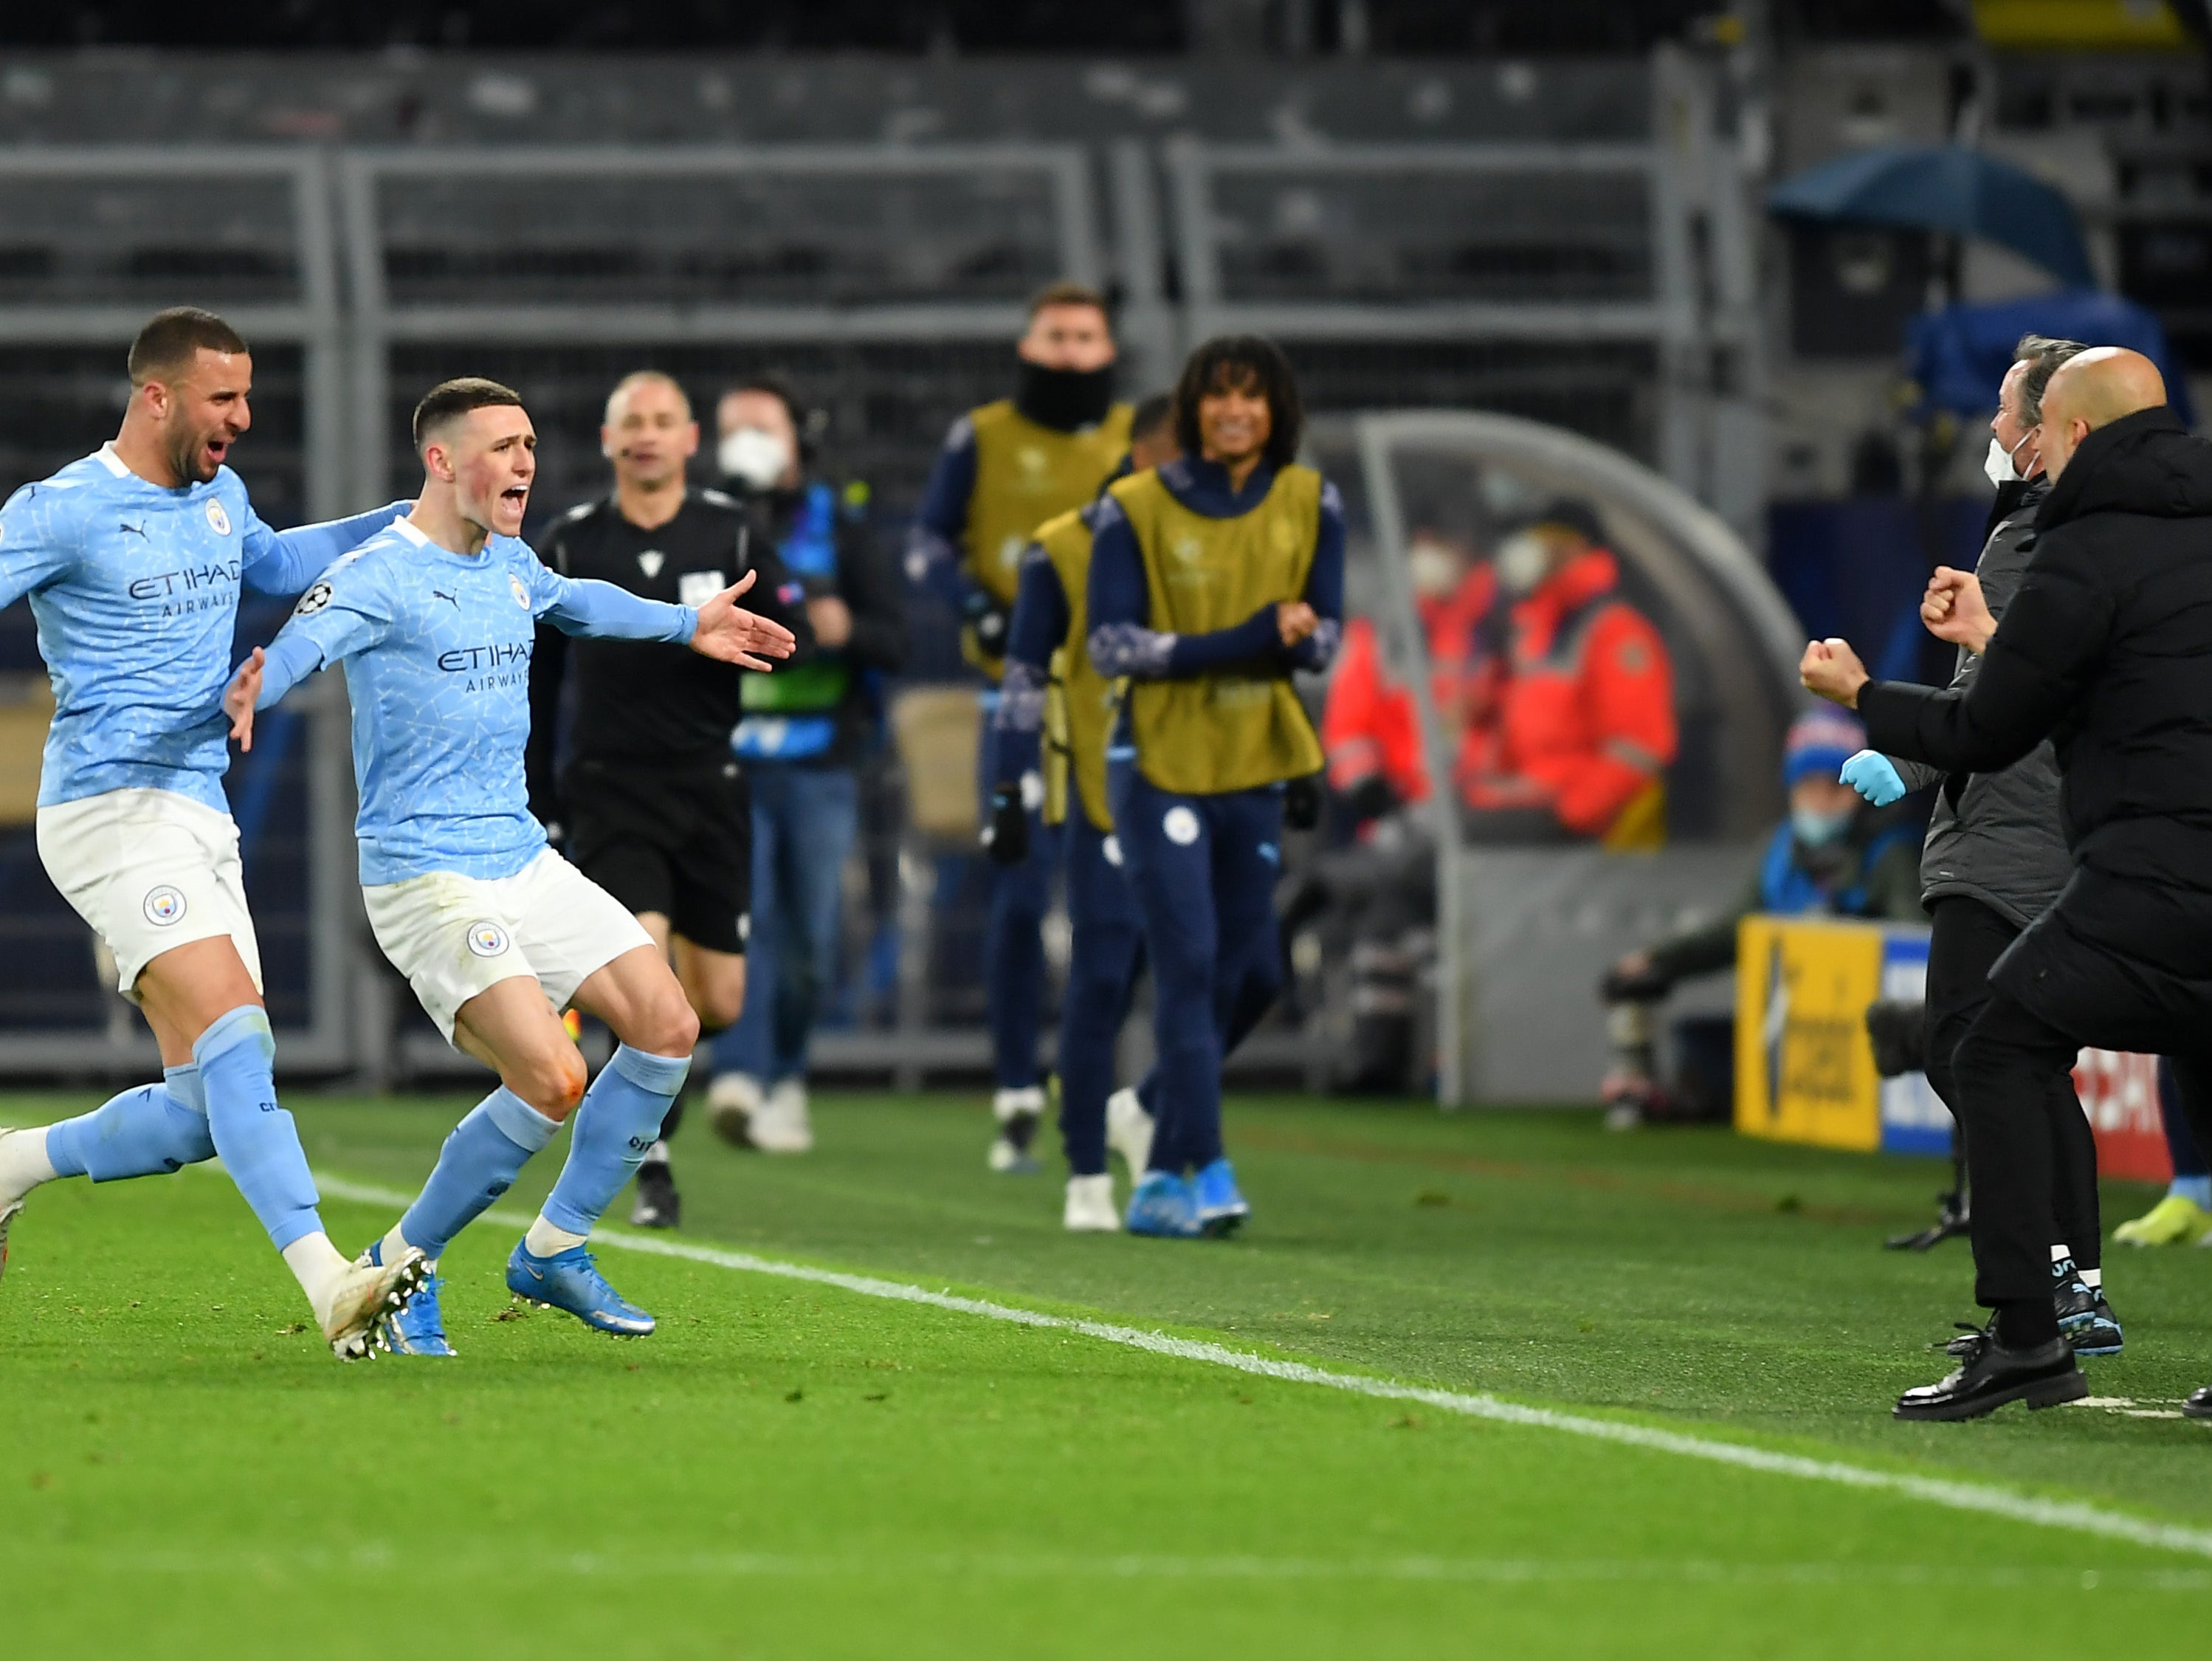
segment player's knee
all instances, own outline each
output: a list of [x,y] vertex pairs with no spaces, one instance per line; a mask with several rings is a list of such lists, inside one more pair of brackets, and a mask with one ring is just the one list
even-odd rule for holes
[[634,1031],[623,1039],[633,1048],[663,1056],[688,1056],[697,1043],[702,1024],[696,1012],[672,981],[665,994],[654,997],[641,1009]]
[[580,1103],[588,1082],[588,1072],[582,1057],[573,1044],[563,1042],[512,1068],[505,1080],[508,1088],[547,1117],[558,1121],[565,1120]]
[[741,967],[736,973],[707,977],[702,983],[690,989],[689,1001],[696,1018],[696,1025],[701,1031],[719,1031],[735,1024],[742,1013],[745,993],[745,977]]

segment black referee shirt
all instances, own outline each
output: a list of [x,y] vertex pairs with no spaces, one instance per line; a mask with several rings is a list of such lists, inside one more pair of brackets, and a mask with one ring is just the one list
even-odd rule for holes
[[[527,766],[532,806],[542,819],[557,817],[556,760],[564,682],[574,676],[574,717],[567,749],[574,758],[649,764],[725,758],[740,708],[742,670],[671,643],[575,638],[542,625],[538,630],[531,666],[532,725]],[[812,646],[802,597],[775,545],[736,500],[714,490],[690,490],[673,519],[649,531],[624,519],[612,496],[580,505],[563,515],[534,544],[545,563],[568,577],[607,581],[647,599],[697,605],[750,569],[759,575],[740,605],[783,624],[798,637],[799,657]]]

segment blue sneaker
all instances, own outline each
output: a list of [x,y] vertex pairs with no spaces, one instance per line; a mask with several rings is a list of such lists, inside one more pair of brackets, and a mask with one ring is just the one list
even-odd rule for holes
[[[405,1305],[383,1319],[381,1335],[386,1348],[393,1354],[451,1358],[457,1354],[444,1332],[439,1296],[443,1286],[442,1277],[432,1275]],[[361,1260],[368,1264],[382,1265],[381,1240],[370,1245]]]
[[646,1335],[655,1330],[655,1317],[622,1298],[599,1272],[592,1255],[580,1244],[547,1257],[536,1256],[519,1241],[508,1260],[506,1279],[510,1292],[532,1302],[571,1313],[593,1329],[618,1335]]
[[1200,1232],[1214,1238],[1222,1238],[1234,1232],[1249,1215],[1250,1208],[1237,1187],[1232,1166],[1225,1158],[1215,1159],[1199,1171],[1193,1183],[1194,1212]]
[[1128,1233],[1158,1238],[1195,1238],[1200,1232],[1190,1184],[1180,1177],[1158,1171],[1146,1172],[1133,1192],[1124,1224]]

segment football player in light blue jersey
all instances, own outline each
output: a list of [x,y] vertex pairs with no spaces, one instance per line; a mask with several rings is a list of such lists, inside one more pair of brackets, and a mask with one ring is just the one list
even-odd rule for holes
[[16,492],[0,511],[0,605],[28,594],[58,706],[45,750],[36,824],[40,856],[54,884],[114,953],[122,994],[139,1005],[159,1041],[165,1081],[118,1095],[94,1113],[46,1128],[0,1134],[0,1269],[10,1224],[31,1189],[56,1177],[87,1176],[98,1182],[172,1171],[217,1153],[303,1287],[332,1348],[344,1359],[367,1353],[382,1316],[415,1290],[425,1270],[398,1261],[364,1271],[333,1247],[317,1214],[319,1200],[290,1116],[276,1105],[258,948],[242,886],[238,837],[222,787],[228,757],[222,708],[240,587],[295,593],[325,565],[407,509],[404,502],[355,519],[276,533],[258,519],[227,457],[250,424],[251,357],[244,340],[214,313],[183,307],[156,315],[139,333],[128,356],[132,392],[118,437],[95,453]]
[[[789,630],[735,605],[754,574],[694,608],[643,599],[612,584],[556,575],[518,537],[535,471],[535,432],[514,392],[475,378],[434,387],[416,411],[414,432],[426,479],[414,512],[334,563],[311,587],[267,652],[254,652],[225,695],[237,738],[250,747],[252,716],[315,669],[345,663],[359,797],[360,868],[368,913],[380,945],[450,1041],[493,1068],[502,1081],[452,1133],[421,1196],[364,1261],[397,1262],[419,1250],[434,1269],[428,1287],[388,1323],[392,1348],[403,1353],[449,1356],[434,1270],[448,1242],[498,1196],[574,1112],[572,1149],[545,1207],[508,1260],[509,1289],[617,1335],[649,1334],[654,1320],[609,1287],[584,1247],[592,1227],[649,1150],[689,1068],[699,1022],[666,959],[631,912],[555,852],[527,806],[528,668],[538,620],[571,634],[662,642],[759,671],[793,649]],[[572,1004],[605,1020],[619,1046],[587,1091],[586,1064],[558,1016]]]

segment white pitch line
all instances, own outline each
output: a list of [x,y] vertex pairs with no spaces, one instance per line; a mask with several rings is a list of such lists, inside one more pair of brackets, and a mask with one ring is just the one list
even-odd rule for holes
[[[600,1244],[749,1273],[825,1286],[855,1293],[1031,1327],[1070,1332],[1130,1348],[1286,1382],[1310,1384],[1378,1399],[1410,1402],[1476,1419],[1553,1431],[1746,1469],[1906,1497],[1947,1508],[2212,1559],[2212,1530],[2141,1518],[2080,1502],[2042,1499],[1995,1487],[1887,1471],[1514,1402],[1487,1395],[1424,1387],[1274,1359],[1214,1343],[1100,1322],[1072,1318],[906,1284],[615,1229],[604,1229],[592,1237]],[[317,1183],[329,1197],[403,1208],[412,1202],[412,1195],[317,1174]],[[529,1217],[487,1214],[500,1220],[526,1226]]]

